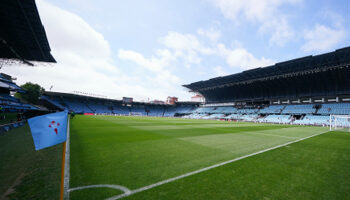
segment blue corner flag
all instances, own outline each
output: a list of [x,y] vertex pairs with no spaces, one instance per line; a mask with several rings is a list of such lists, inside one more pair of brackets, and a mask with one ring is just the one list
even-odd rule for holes
[[66,141],[67,135],[67,126],[68,114],[67,110],[62,112],[59,112],[35,117],[28,119],[28,123],[30,127],[32,135],[34,141],[35,149],[38,150],[55,145],[62,142]]

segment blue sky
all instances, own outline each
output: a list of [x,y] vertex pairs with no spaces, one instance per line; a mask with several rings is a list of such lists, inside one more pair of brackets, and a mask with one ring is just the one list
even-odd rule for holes
[[345,0],[341,1],[321,0],[316,1],[296,0],[182,0],[173,1],[155,0],[131,0],[127,1],[115,0],[37,0],[38,9],[51,46],[52,52],[58,63],[53,65],[30,68],[18,67],[4,68],[4,71],[18,78],[19,84],[29,81],[39,83],[47,89],[52,85],[54,91],[67,92],[78,91],[103,95],[119,99],[124,96],[131,96],[138,100],[157,99],[165,100],[166,96],[177,96],[182,100],[189,100],[191,95],[181,85],[218,76],[226,75],[257,67],[262,67],[290,59],[327,52],[350,45],[348,34],[350,2]]

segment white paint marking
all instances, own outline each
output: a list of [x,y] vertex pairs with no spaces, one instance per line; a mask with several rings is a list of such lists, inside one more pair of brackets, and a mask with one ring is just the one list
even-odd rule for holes
[[67,132],[66,150],[65,155],[65,160],[66,158],[65,164],[64,181],[64,198],[65,200],[69,200],[69,194],[68,189],[69,191],[70,172],[70,121],[69,116],[68,114]]
[[259,131],[255,132],[242,132],[242,134],[246,134],[259,135],[271,136],[278,137],[286,138],[291,139],[296,139],[299,137],[294,137],[281,135],[273,134],[259,133]]
[[124,195],[131,194],[131,190],[126,187],[118,185],[102,184],[98,184],[100,185],[94,185],[82,186],[69,189],[68,192],[72,192],[73,191],[86,189],[91,188],[111,188],[123,191],[124,193]]
[[314,137],[330,131],[327,130],[327,131],[319,133],[299,139],[279,145],[269,148],[250,154],[230,160],[217,164],[204,168],[184,174],[179,176],[164,180],[159,182],[130,191],[130,193],[126,194],[126,193],[114,196],[107,199],[105,200],[115,200],[123,198],[143,191],[148,190],[155,187],[168,183],[187,177],[196,174],[215,168],[234,162],[259,154],[279,148],[298,142],[313,137]]

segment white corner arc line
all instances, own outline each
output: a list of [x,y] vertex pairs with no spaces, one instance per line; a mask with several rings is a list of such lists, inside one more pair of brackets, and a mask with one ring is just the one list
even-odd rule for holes
[[329,132],[329,130],[327,130],[327,131],[315,134],[289,142],[279,145],[262,150],[254,153],[243,156],[230,160],[220,163],[207,167],[187,173],[184,174],[179,176],[164,180],[159,182],[130,191],[130,193],[126,194],[126,193],[114,196],[106,199],[107,200],[115,200],[119,199],[138,193],[161,185],[175,181],[183,178],[209,170],[215,168],[231,163],[259,154],[276,149],[295,143],[299,142],[303,140],[307,139]]
[[68,114],[67,133],[66,145],[65,156],[65,164],[64,181],[64,195],[63,195],[65,200],[69,200],[69,194],[68,189],[69,191],[70,172],[70,121],[69,116]]
[[110,188],[120,190],[124,192],[124,194],[130,194],[131,192],[131,190],[126,187],[119,185],[103,184],[99,184],[97,185],[90,185],[77,187],[69,189],[68,192],[72,192],[73,191],[86,189],[91,188]]

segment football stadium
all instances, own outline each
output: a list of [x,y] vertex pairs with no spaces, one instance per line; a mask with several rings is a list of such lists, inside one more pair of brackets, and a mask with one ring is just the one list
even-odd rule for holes
[[[223,76],[213,76],[208,80],[188,82],[182,85],[185,90],[206,100],[202,101],[179,101],[174,97],[169,97],[166,103],[159,101],[139,101],[130,96],[119,99],[78,92],[65,92],[39,89],[36,101],[32,101],[27,97],[33,94],[29,84],[19,85],[15,76],[0,72],[0,199],[104,199],[108,200],[129,199],[350,199],[350,46],[324,53],[292,59]],[[0,52],[1,67],[20,65],[25,68],[31,67],[40,68],[42,63],[55,63],[56,59],[51,54],[51,49],[34,0],[26,1],[15,1],[5,0],[1,9]]]

